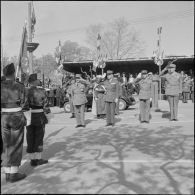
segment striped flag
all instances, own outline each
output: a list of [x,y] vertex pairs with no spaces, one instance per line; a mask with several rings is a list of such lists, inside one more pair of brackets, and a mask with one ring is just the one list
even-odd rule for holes
[[31,3],[32,7],[31,5],[32,10],[31,21],[31,28],[32,36],[34,37],[35,28],[34,27],[36,23],[36,19],[35,14],[33,3],[31,1],[32,5]]
[[28,65],[27,49],[27,34],[26,23],[24,27],[23,26],[23,31],[21,44],[19,56],[19,60],[16,73],[16,78],[17,76],[22,83],[23,81],[23,80],[22,76],[24,75],[23,68],[23,67]]

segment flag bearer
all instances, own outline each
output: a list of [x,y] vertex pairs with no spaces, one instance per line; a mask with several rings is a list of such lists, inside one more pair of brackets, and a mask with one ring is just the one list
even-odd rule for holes
[[3,73],[7,80],[1,81],[1,129],[2,133],[3,145],[5,156],[3,160],[3,165],[5,169],[6,181],[9,182],[15,182],[25,178],[27,176],[24,174],[19,172],[19,167],[21,164],[23,147],[24,133],[24,127],[26,124],[26,119],[22,111],[22,107],[25,101],[25,86],[15,81],[15,71],[14,64],[12,63],[4,67]]

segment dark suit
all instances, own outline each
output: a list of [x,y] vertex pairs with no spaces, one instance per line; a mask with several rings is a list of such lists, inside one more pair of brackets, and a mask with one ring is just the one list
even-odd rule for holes
[[27,131],[26,138],[27,136],[27,153],[43,152],[43,140],[45,132],[45,126],[48,122],[47,118],[45,114],[46,112],[46,114],[50,112],[49,103],[46,93],[46,91],[42,88],[33,86],[29,88],[28,93],[28,98],[25,104],[25,105],[24,109],[27,110],[31,109],[31,123],[30,125],[26,127]]
[[111,81],[107,80],[105,81],[106,95],[105,99],[106,105],[106,112],[107,124],[114,124],[115,107],[116,107],[115,99],[117,98],[119,102],[119,84],[117,79],[113,78],[113,79],[109,80]]
[[[25,86],[14,81],[8,80],[1,82],[1,107],[2,111],[1,116],[1,127],[3,143],[4,153],[5,151],[5,156],[3,164],[6,167],[16,166],[20,166],[22,158],[23,143],[24,135],[24,127],[26,124],[26,119],[23,113],[21,108],[23,105],[25,101]],[[17,111],[7,112],[7,109],[14,109],[20,109],[21,111]]]

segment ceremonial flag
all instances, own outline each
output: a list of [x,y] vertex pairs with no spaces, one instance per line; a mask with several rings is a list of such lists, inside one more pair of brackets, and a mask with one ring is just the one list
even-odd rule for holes
[[61,47],[61,43],[59,39],[58,53],[57,55],[59,56],[56,57],[56,61],[59,67],[60,64],[61,66],[62,60],[62,56]]
[[23,78],[22,77],[24,73],[23,71],[23,67],[28,65],[27,50],[27,34],[26,23],[25,26],[23,28],[22,40],[20,49],[19,58],[16,74],[16,78],[17,76],[21,82],[23,82]]
[[31,23],[31,28],[32,36],[34,37],[35,28],[34,27],[36,23],[36,19],[35,14],[33,3],[32,4],[31,8],[32,7]]

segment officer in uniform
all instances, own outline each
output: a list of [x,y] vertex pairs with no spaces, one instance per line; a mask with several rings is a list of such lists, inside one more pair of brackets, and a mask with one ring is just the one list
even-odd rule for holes
[[182,91],[183,99],[182,98],[183,103],[187,103],[187,101],[189,98],[190,93],[191,81],[190,77],[186,76],[186,77],[183,81],[183,87]]
[[70,82],[70,84],[67,89],[68,98],[69,98],[70,107],[70,111],[72,114],[70,118],[75,118],[75,111],[73,103],[73,99],[71,95],[71,91],[73,86],[75,83],[75,78],[73,77]]
[[87,103],[86,92],[86,86],[90,84],[89,82],[83,79],[82,79],[80,74],[76,74],[76,80],[75,84],[72,85],[71,91],[71,95],[73,99],[73,103],[75,111],[77,125],[76,128],[81,127],[85,127],[84,115],[85,109],[85,104]]
[[151,78],[147,76],[147,70],[142,70],[138,77],[136,78],[134,82],[138,84],[140,89],[139,91],[140,109],[140,122],[143,123],[149,123],[150,115],[150,103],[152,95],[152,80]]
[[113,75],[113,71],[109,70],[107,72],[107,80],[105,81],[106,95],[105,99],[106,105],[106,116],[107,122],[106,126],[110,126],[110,125],[114,126],[114,119],[116,104],[118,103],[119,99],[119,85],[118,81]]
[[26,176],[25,174],[19,173],[19,167],[21,164],[23,147],[24,133],[24,127],[26,124],[26,119],[22,111],[22,107],[25,101],[25,87],[19,83],[15,82],[15,71],[14,64],[12,63],[4,67],[3,73],[6,78],[7,79],[1,82],[1,127],[3,143],[3,146],[5,154],[3,161],[3,165],[5,169],[6,181],[9,182],[15,182],[25,178]]
[[41,154],[43,150],[43,140],[45,132],[45,126],[48,122],[47,118],[45,114],[47,114],[51,112],[49,106],[49,104],[45,89],[41,87],[38,87],[39,81],[37,78],[37,74],[31,74],[28,80],[30,87],[28,91],[28,96],[25,105],[24,109],[27,110],[31,109],[31,123],[30,125],[26,127],[27,131],[26,137],[27,141],[27,151],[30,155],[31,163],[30,161],[31,166],[36,166],[48,163],[48,160],[46,160],[42,159]]
[[[166,84],[165,93],[167,96],[168,102],[169,102],[171,117],[170,116],[170,121],[177,121],[178,108],[179,98],[179,94],[182,93],[182,78],[180,74],[176,72],[175,73],[176,66],[175,64],[171,64],[169,65],[163,69],[160,76],[166,80]],[[165,73],[168,69],[168,73],[166,75]]]

